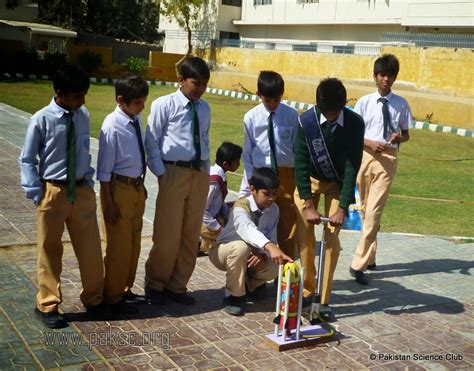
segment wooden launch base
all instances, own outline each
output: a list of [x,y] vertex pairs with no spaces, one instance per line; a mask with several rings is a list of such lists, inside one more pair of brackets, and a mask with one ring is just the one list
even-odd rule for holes
[[295,337],[296,330],[292,330],[291,334],[291,338],[284,339],[281,329],[278,337],[274,333],[266,335],[265,340],[270,346],[276,350],[281,351],[302,347],[315,345],[335,340],[336,331],[329,325],[325,324],[323,325],[314,325],[302,327],[300,329],[300,340],[296,340]]

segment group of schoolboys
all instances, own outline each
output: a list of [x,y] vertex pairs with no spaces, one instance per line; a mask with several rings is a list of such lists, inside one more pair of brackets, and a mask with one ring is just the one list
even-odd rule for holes
[[[382,212],[395,171],[397,144],[407,140],[411,117],[408,105],[404,99],[390,92],[398,72],[398,62],[393,55],[384,55],[376,61],[373,73],[379,91],[361,99],[356,106],[356,113],[346,107],[346,89],[337,78],[321,80],[316,93],[316,106],[299,116],[296,110],[281,102],[284,91],[284,81],[277,72],[261,71],[258,80],[258,94],[262,102],[244,116],[244,148],[226,141],[217,149],[216,164],[211,167],[209,143],[210,107],[202,98],[211,74],[205,62],[197,57],[188,58],[180,65],[177,92],[156,99],[152,104],[145,134],[142,128],[141,115],[148,93],[148,85],[141,77],[131,74],[122,76],[115,84],[117,108],[105,118],[100,132],[97,177],[101,185],[100,193],[106,249],[103,261],[98,227],[89,142],[89,113],[83,105],[89,86],[88,76],[78,66],[66,65],[54,77],[55,96],[49,105],[32,116],[20,158],[22,187],[37,206],[38,236],[38,285],[35,312],[47,327],[56,328],[67,326],[66,319],[57,311],[62,299],[60,280],[63,249],[61,238],[66,224],[78,262],[83,286],[81,299],[89,314],[99,316],[108,313],[137,314],[136,304],[148,302],[159,306],[169,300],[188,305],[196,301],[186,290],[196,262],[198,240],[217,269],[226,271],[224,310],[231,315],[242,315],[247,295],[257,295],[266,282],[276,277],[278,265],[299,258],[306,271],[304,286],[305,305],[314,300],[320,303],[320,318],[330,319],[329,299],[340,248],[338,234],[353,196],[357,176],[365,214],[363,235],[350,269],[358,283],[367,284],[364,269],[375,268],[376,237]],[[145,297],[132,293],[140,252],[142,221],[146,196],[144,181],[147,168],[158,178],[159,191],[156,201],[152,247],[145,265]],[[317,206],[321,194],[325,194],[325,212],[331,223],[326,225],[327,247],[322,293],[315,299],[314,234],[313,225],[322,222]],[[238,199],[231,209],[225,202],[227,191],[226,173],[239,167],[241,154],[244,162],[244,174]]]

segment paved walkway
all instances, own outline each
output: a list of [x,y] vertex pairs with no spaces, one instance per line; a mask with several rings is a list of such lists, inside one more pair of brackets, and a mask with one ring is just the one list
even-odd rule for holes
[[[64,296],[63,310],[71,321],[70,328],[53,331],[45,328],[33,317],[34,299],[37,288],[36,279],[35,218],[33,206],[25,200],[20,186],[17,160],[23,140],[29,114],[0,104],[0,244],[0,328],[0,369],[36,369],[40,368],[97,369],[211,368],[218,369],[421,369],[472,369],[474,365],[474,295],[472,274],[474,270],[474,244],[456,244],[448,239],[390,234],[381,234],[379,241],[378,271],[370,273],[370,286],[358,286],[348,275],[348,266],[358,239],[358,233],[341,232],[342,251],[335,277],[332,305],[337,319],[333,324],[338,332],[336,339],[326,344],[279,353],[273,350],[263,341],[263,336],[273,330],[274,291],[270,284],[267,288],[267,298],[261,302],[248,305],[246,316],[239,318],[230,317],[220,309],[225,275],[213,267],[206,257],[199,258],[189,287],[198,302],[195,306],[183,307],[175,304],[164,307],[150,306],[142,307],[139,315],[132,317],[118,317],[102,322],[89,320],[78,298],[81,288],[75,256],[69,243],[65,243],[62,289]],[[151,245],[150,235],[151,223],[146,222],[135,291],[142,293],[144,263]],[[146,219],[152,220],[156,186],[150,175],[147,180],[150,195]]]

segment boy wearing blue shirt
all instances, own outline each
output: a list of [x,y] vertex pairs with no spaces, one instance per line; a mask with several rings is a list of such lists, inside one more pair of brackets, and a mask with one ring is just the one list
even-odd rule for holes
[[100,132],[98,161],[97,166],[97,178],[101,183],[101,202],[105,228],[106,252],[104,260],[105,270],[104,299],[113,312],[133,314],[139,311],[129,304],[146,301],[131,291],[135,278],[141,247],[141,235],[146,195],[144,184],[144,179],[146,168],[144,145],[140,113],[143,109],[148,95],[148,85],[144,79],[134,74],[127,74],[118,79],[115,85],[115,94],[118,105],[115,110],[105,118]]
[[83,288],[80,297],[88,312],[98,313],[102,310],[103,272],[103,265],[100,240],[96,215],[96,201],[92,177],[95,171],[90,165],[91,157],[89,152],[90,132],[89,113],[83,105],[89,86],[89,78],[82,69],[73,65],[65,65],[58,70],[53,81],[56,96],[51,100],[50,104],[34,114],[28,128],[24,146],[19,159],[21,172],[21,183],[27,195],[37,206],[38,242],[38,259],[37,270],[39,291],[36,298],[35,313],[47,327],[54,328],[67,327],[67,322],[58,311],[62,298],[60,279],[63,249],[61,238],[66,224],[78,262]]
[[153,244],[145,268],[145,294],[152,304],[163,304],[167,297],[179,303],[187,305],[194,303],[194,298],[187,293],[187,284],[193,272],[197,257],[196,253],[209,184],[210,157],[209,152],[210,107],[201,97],[206,90],[210,72],[205,61],[197,57],[189,57],[179,67],[179,88],[177,92],[156,99],[152,104],[146,134],[145,143],[148,167],[158,177],[159,191],[156,202],[153,237]]

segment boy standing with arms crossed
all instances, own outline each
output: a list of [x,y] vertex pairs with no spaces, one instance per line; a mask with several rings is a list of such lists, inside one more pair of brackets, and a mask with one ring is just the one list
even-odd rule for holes
[[261,71],[258,80],[258,95],[263,101],[244,115],[244,145],[243,149],[244,177],[242,181],[239,197],[246,197],[250,194],[248,181],[252,176],[254,169],[264,167],[271,168],[278,176],[280,184],[276,201],[280,211],[280,217],[278,227],[278,243],[285,253],[295,259],[294,235],[296,224],[296,214],[293,196],[295,188],[294,161],[294,152],[296,136],[296,132],[298,125],[298,114],[296,110],[281,102],[284,91],[284,81],[281,75],[272,71]]
[[407,100],[391,92],[391,88],[397,77],[399,70],[399,61],[394,55],[386,54],[376,60],[374,66],[374,78],[377,88],[377,92],[364,96],[357,101],[355,109],[363,118],[365,122],[364,149],[362,163],[357,180],[360,194],[363,213],[363,222],[362,237],[360,241],[350,267],[350,273],[360,285],[367,285],[368,281],[363,272],[368,269],[373,271],[376,267],[377,232],[380,228],[380,223],[383,211],[397,167],[397,154],[400,143],[409,141],[409,129],[412,125],[412,115]]
[[104,299],[112,311],[118,313],[133,314],[139,311],[127,302],[139,303],[140,298],[131,291],[135,278],[141,247],[141,234],[145,204],[146,192],[143,184],[146,168],[144,145],[140,114],[144,108],[148,93],[148,86],[145,80],[137,75],[129,74],[119,78],[115,85],[115,94],[118,105],[115,110],[105,118],[100,132],[97,171],[97,178],[101,183],[101,201],[105,228],[106,252],[104,260],[105,270]]
[[21,171],[21,182],[27,197],[37,205],[38,242],[38,255],[37,274],[39,290],[36,299],[35,315],[49,328],[60,328],[68,326],[66,320],[58,311],[62,298],[60,277],[62,269],[63,246],[61,238],[66,224],[78,262],[83,288],[80,297],[88,312],[99,314],[103,308],[102,302],[103,282],[103,265],[101,247],[96,215],[96,199],[93,179],[94,170],[90,165],[91,157],[89,152],[90,132],[89,114],[84,105],[86,95],[90,85],[88,77],[83,70],[74,65],[64,65],[56,73],[53,84],[56,95],[47,106],[34,114],[28,128],[24,146],[19,159]]
[[[297,226],[301,263],[305,270],[304,295],[304,304],[315,302],[319,304],[319,317],[326,321],[331,319],[332,312],[329,306],[333,277],[337,264],[340,251],[340,244],[338,235],[349,205],[353,202],[356,178],[361,162],[363,146],[364,122],[360,116],[345,107],[347,97],[346,90],[341,81],[335,78],[328,78],[320,82],[316,92],[316,106],[305,112],[300,117],[296,145],[295,166],[297,189],[295,193],[295,201],[298,211]],[[320,297],[312,297],[315,293],[315,245],[314,224],[320,224],[321,216],[318,211],[318,206],[321,195],[325,197],[325,214],[329,216],[330,224],[325,226],[326,250],[324,265],[324,280]]]
[[153,237],[153,245],[146,263],[145,286],[145,294],[152,304],[165,304],[166,296],[179,303],[187,305],[194,304],[195,299],[187,293],[187,285],[195,266],[197,256],[196,252],[209,185],[210,156],[209,151],[210,108],[207,102],[200,99],[207,87],[210,71],[204,60],[197,57],[190,57],[180,64],[178,81],[180,86],[177,92],[156,99],[152,104],[145,140],[149,169],[158,177],[159,191],[156,202]]

